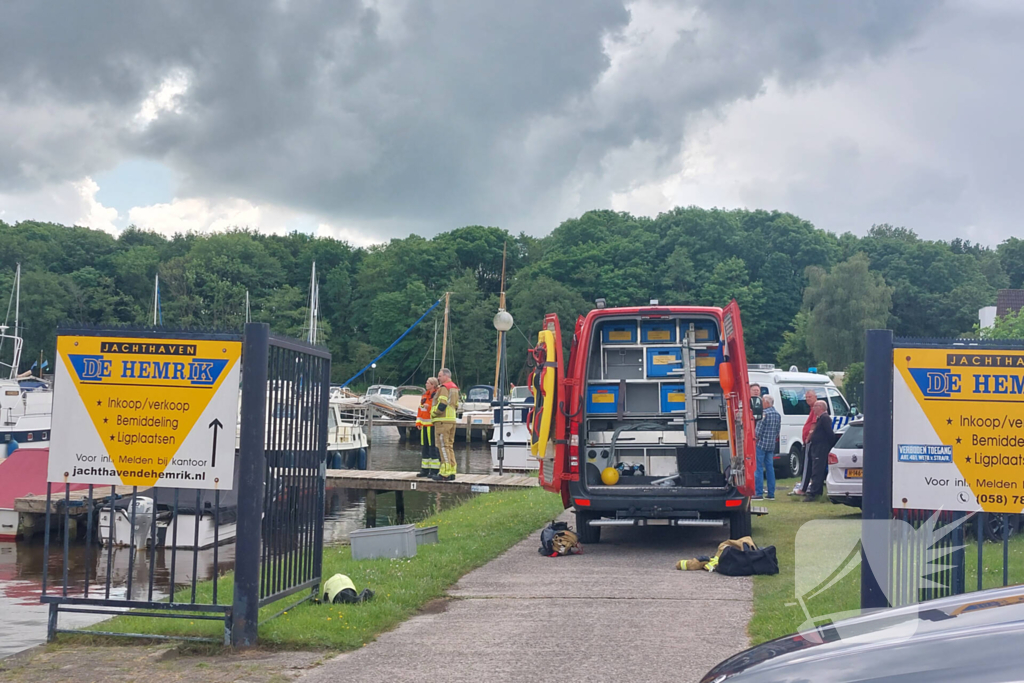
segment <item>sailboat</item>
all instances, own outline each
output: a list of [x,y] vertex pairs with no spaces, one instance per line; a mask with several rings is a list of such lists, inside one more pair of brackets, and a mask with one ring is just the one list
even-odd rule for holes
[[[347,401],[340,395],[332,391],[329,399],[327,452],[327,467],[333,469],[366,469],[368,440],[363,428],[352,419],[346,419]],[[314,260],[311,271],[307,343],[316,344],[323,342],[319,323],[320,307],[319,284],[316,271],[316,263]]]
[[[539,460],[531,454],[527,416],[530,408],[529,404],[520,401],[514,390],[510,391],[507,385],[507,354],[502,354],[504,332],[498,331],[498,348],[495,372],[495,385],[503,389],[501,405],[494,401],[493,419],[494,429],[490,440],[492,461],[492,470],[530,471],[539,469]],[[505,253],[503,248],[503,260],[499,311],[505,311],[506,301],[504,288],[505,284]],[[499,440],[503,440],[502,448],[499,449]],[[521,393],[523,387],[516,387]]]
[[[16,448],[47,448],[49,444],[52,406],[52,392],[48,383],[41,379],[42,368],[39,369],[40,378],[32,377],[31,371],[19,373],[23,343],[21,335],[20,306],[21,267],[18,263],[5,321],[0,327],[0,461]],[[11,357],[9,363],[3,360],[5,347],[11,348]],[[13,327],[9,324],[12,310],[14,315]]]

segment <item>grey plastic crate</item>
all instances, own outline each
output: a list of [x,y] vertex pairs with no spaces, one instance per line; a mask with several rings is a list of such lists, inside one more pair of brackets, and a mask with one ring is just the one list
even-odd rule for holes
[[354,530],[350,533],[351,551],[353,559],[364,559],[414,557],[417,553],[417,547],[416,528],[414,524],[392,526]]
[[436,525],[422,528],[417,528],[415,532],[416,540],[417,545],[430,544],[435,544],[439,543],[438,528]]

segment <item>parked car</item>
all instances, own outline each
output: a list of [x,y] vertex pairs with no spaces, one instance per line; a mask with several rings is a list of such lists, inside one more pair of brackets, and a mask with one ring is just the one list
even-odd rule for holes
[[878,611],[865,615],[822,625],[813,630],[795,634],[760,644],[725,660],[706,674],[700,683],[794,683],[801,681],[840,683],[891,681],[926,681],[930,683],[1000,683],[1024,680],[1024,650],[1019,645],[1024,635],[1024,585],[963,594],[899,608]]
[[828,473],[826,481],[828,497],[831,502],[856,507],[862,507],[863,460],[863,447],[864,421],[862,417],[851,421],[831,451],[828,456]]

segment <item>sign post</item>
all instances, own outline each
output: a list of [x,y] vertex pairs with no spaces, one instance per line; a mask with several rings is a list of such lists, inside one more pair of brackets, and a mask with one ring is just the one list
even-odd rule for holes
[[140,333],[136,336],[120,336],[117,332],[61,333],[57,340],[51,446],[48,464],[48,481],[57,483],[226,490],[233,488],[234,440],[218,430],[234,434],[238,413],[241,341],[211,338],[185,338],[180,334]]

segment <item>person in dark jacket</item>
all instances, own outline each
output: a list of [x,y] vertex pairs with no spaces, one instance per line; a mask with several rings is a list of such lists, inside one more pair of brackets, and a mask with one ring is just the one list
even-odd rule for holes
[[828,455],[835,442],[835,435],[832,428],[832,421],[827,412],[827,403],[819,400],[813,405],[812,413],[816,415],[815,424],[808,443],[811,475],[803,502],[811,502],[815,500],[821,495],[826,477]]

